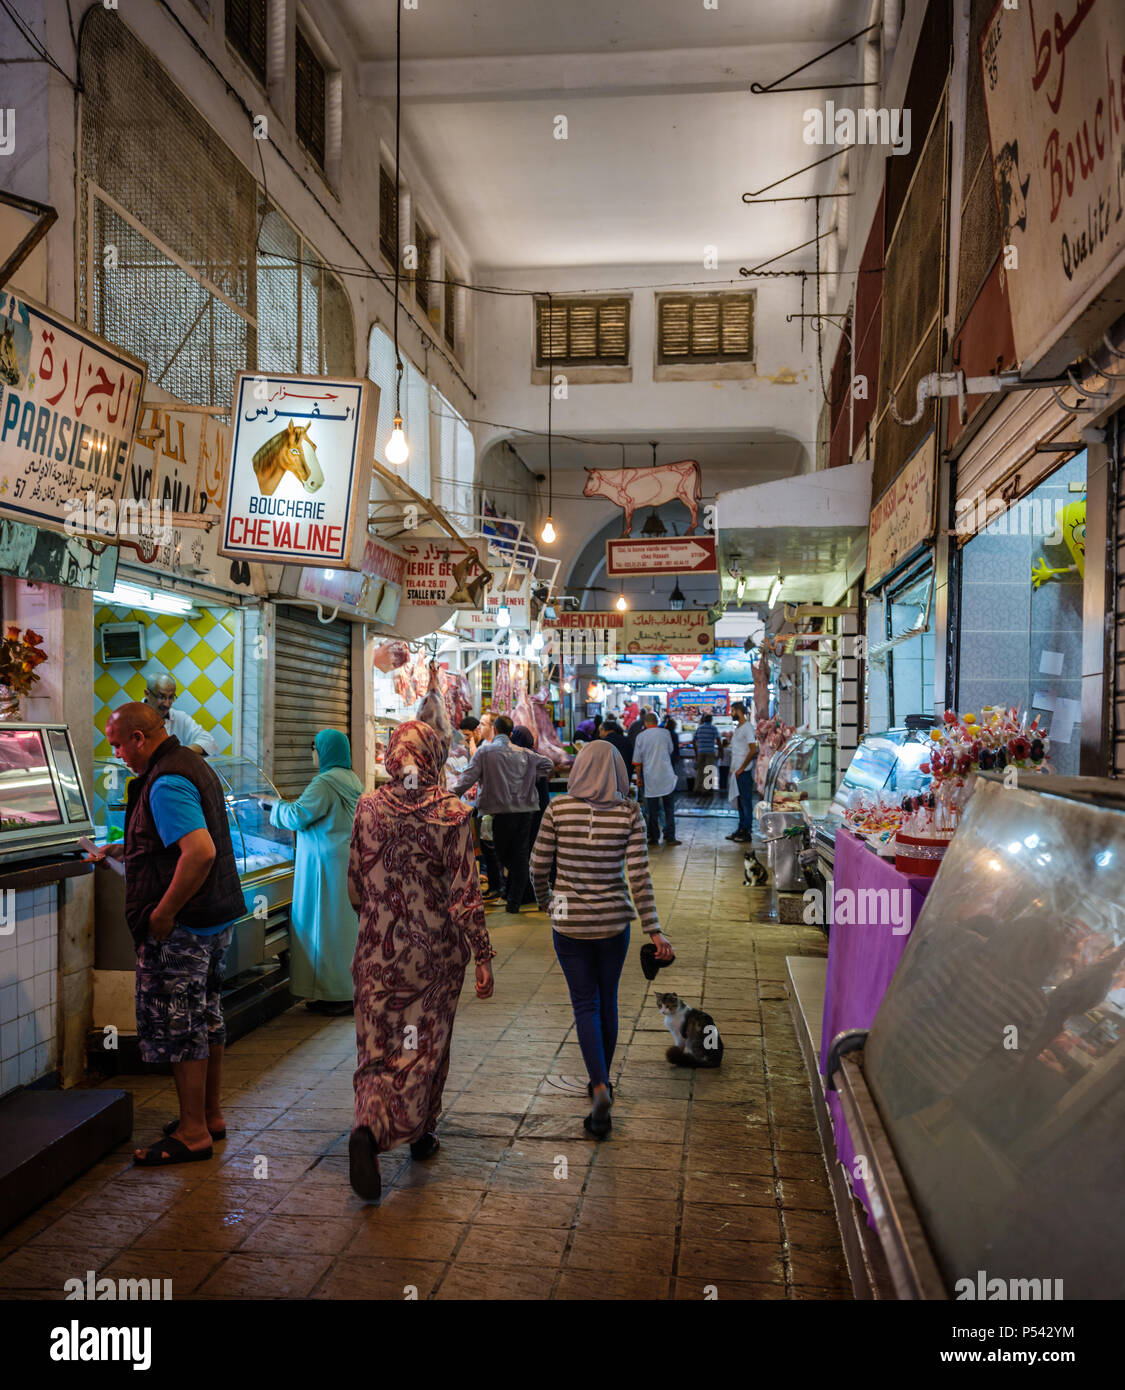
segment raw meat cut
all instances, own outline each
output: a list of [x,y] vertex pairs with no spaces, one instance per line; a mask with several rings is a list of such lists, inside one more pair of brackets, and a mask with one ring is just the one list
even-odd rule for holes
[[532,727],[536,737],[536,747],[538,752],[551,759],[556,768],[568,767],[573,761],[572,755],[566,753],[559,742],[557,731],[546,708],[547,692],[546,687],[541,687],[532,698],[530,702],[534,722]]
[[428,683],[429,687],[418,708],[416,718],[434,728],[443,741],[443,760],[447,757],[452,739],[452,730],[441,691],[441,673],[436,663],[430,663],[429,668]]
[[491,705],[493,714],[507,714],[511,706],[511,679],[509,663],[505,661],[497,661],[496,666],[495,686],[492,697]]
[[373,663],[377,669],[385,673],[406,665],[410,659],[410,652],[408,646],[403,641],[391,641],[380,644],[373,653]]
[[538,732],[533,712],[526,691],[523,691],[516,703],[512,716],[514,725],[526,727],[531,733],[538,749]]

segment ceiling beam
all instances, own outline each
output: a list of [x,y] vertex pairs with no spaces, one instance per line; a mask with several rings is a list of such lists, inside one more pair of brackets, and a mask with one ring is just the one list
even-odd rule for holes
[[[574,54],[547,54],[410,60],[402,63],[402,100],[407,103],[437,103],[644,95],[745,92],[749,102],[776,102],[778,95],[755,97],[748,92],[751,81],[767,82],[814,56],[823,39],[816,44],[802,44]],[[372,101],[394,100],[394,61],[367,61],[359,64],[360,93]],[[810,81],[822,78],[826,84],[854,81],[856,67],[845,50],[821,73],[811,74]],[[806,92],[793,97],[808,107],[814,95]]]

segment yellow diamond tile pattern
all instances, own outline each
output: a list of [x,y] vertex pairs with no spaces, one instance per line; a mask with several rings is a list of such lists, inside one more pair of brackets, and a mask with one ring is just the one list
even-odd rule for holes
[[114,662],[102,665],[100,641],[95,642],[95,697],[96,757],[111,757],[111,750],[105,737],[105,725],[111,711],[126,702],[143,699],[148,678],[164,670],[177,680],[176,706],[184,710],[215,738],[222,753],[233,748],[234,720],[236,632],[240,616],[234,609],[201,608],[193,619],[98,604],[95,610],[95,628],[105,623],[139,622],[144,626],[148,659],[142,663]]

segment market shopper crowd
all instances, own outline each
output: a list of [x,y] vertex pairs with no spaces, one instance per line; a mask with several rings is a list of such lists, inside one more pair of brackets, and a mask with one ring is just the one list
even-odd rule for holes
[[[312,743],[317,772],[298,800],[262,799],[273,824],[297,832],[291,929],[291,986],[315,1010],[356,1016],[355,1124],[349,1140],[350,1178],[356,1193],[372,1201],[382,1192],[377,1155],[407,1142],[415,1160],[432,1158],[464,973],[472,959],[478,998],[493,995],[492,957],[472,828],[479,838],[490,897],[503,893],[508,914],[518,914],[528,895],[547,914],[572,1003],[592,1104],[584,1128],[599,1139],[610,1132],[613,1092],[609,1077],[618,1037],[617,991],[636,915],[657,964],[674,958],[657,918],[645,844],[657,844],[662,814],[665,843],[676,845],[673,803],[678,752],[675,734],[648,712],[641,732],[627,736],[613,720],[585,730],[563,795],[549,799],[552,760],[536,752],[534,735],[505,715],[463,720],[460,731],[472,755],[450,790],[445,773],[449,742],[429,724],[413,718],[396,726],[385,749],[386,784],[366,795],[352,768],[349,739],[339,730],[322,729]],[[227,1133],[222,1111],[223,961],[236,921],[246,913],[221,785],[204,756],[179,742],[154,703],[124,705],[112,713],[105,732],[114,751],[129,768],[124,843],[107,846],[96,857],[124,861],[127,920],[138,951],[136,983],[138,1041],[144,1061],[171,1063],[180,1110],[155,1143],[134,1153],[137,1166],[156,1167],[208,1160]],[[630,764],[642,786],[645,812],[631,795]],[[462,798],[479,785],[476,808]]]

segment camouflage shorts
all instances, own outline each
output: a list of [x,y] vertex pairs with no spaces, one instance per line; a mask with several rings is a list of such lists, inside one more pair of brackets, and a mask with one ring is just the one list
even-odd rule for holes
[[208,1059],[210,1047],[224,1045],[226,1034],[221,1002],[223,960],[233,935],[233,926],[211,936],[200,936],[178,925],[163,943],[147,936],[138,950],[136,976],[136,1010],[138,1041],[143,1062],[177,1062]]

